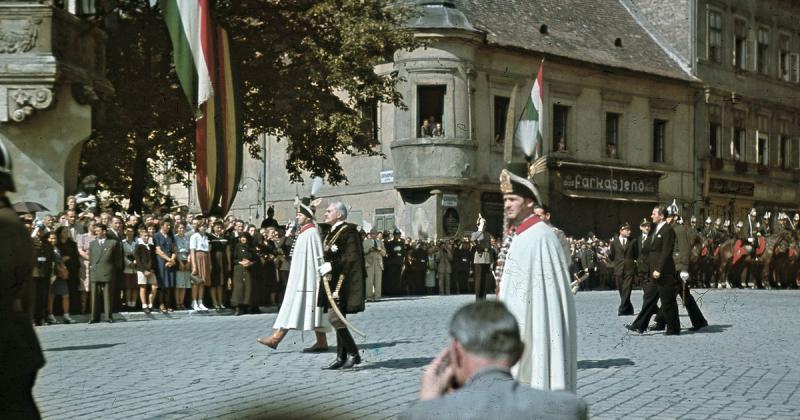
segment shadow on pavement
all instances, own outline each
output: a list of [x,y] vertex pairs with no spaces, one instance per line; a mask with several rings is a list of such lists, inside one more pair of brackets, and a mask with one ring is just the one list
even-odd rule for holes
[[111,343],[107,344],[102,344],[84,345],[70,346],[47,349],[44,349],[45,352],[50,351],[50,352],[61,351],[86,350],[90,350],[108,348],[116,346],[122,344],[126,343]]
[[358,368],[358,370],[363,370],[383,368],[390,369],[406,369],[423,367],[429,364],[434,359],[430,357],[417,357],[415,358],[405,358],[395,359],[371,363],[367,365]]
[[616,359],[592,360],[584,360],[578,361],[577,366],[578,369],[584,369],[607,368],[625,366],[632,366],[636,364],[632,360],[625,358],[618,358]]
[[716,333],[724,332],[725,331],[733,326],[732,324],[722,324],[718,325],[710,325],[701,329],[698,331],[692,331],[688,330],[684,331],[682,329],[681,334],[691,335],[695,334]]
[[[386,342],[367,343],[363,344],[358,344],[358,349],[373,349],[389,347],[393,347],[399,344],[407,344],[418,343],[423,342],[419,340],[411,341],[403,340],[398,341]],[[335,344],[333,347],[335,348]]]

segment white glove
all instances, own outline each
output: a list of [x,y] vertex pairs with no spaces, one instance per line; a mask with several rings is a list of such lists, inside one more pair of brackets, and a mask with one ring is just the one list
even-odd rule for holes
[[325,263],[320,266],[319,266],[317,270],[321,277],[323,277],[328,274],[332,271],[332,267],[330,263],[331,262],[325,262]]
[[683,282],[686,282],[689,278],[689,273],[685,271],[681,271],[680,273],[680,277]]
[[332,294],[333,299],[339,299],[339,295],[338,292],[334,291]]
[[748,237],[747,242],[752,243],[754,242],[753,238],[749,238]]

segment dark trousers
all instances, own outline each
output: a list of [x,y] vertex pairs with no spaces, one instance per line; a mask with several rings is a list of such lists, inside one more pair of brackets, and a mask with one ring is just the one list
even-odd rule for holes
[[474,274],[475,294],[476,300],[485,299],[491,278],[490,268],[490,264],[474,264]]
[[663,275],[655,281],[661,303],[660,311],[664,319],[667,333],[679,333],[680,329],[680,325],[678,313],[677,299],[677,295],[679,288],[677,283],[681,283],[672,275]]
[[[692,326],[694,327],[707,325],[707,321],[704,317],[700,309],[690,291],[690,286],[680,280],[678,286],[675,291],[677,296],[680,296],[689,316]],[[660,310],[655,319],[657,326],[663,326],[665,323],[663,315]]]
[[35,277],[32,279],[34,284],[33,311],[33,320],[38,324],[43,322],[47,315],[48,301],[50,282],[48,278],[40,277]]
[[466,293],[468,289],[467,280],[470,272],[461,270],[457,270],[452,272],[451,281],[451,286],[454,291],[454,293],[458,294],[462,293]]
[[647,275],[642,275],[642,279],[643,299],[642,306],[635,320],[631,323],[631,327],[643,333],[648,327],[651,317],[659,311],[658,304],[659,297],[657,288],[652,278]]
[[386,264],[383,273],[383,294],[392,295],[397,295],[401,293],[400,283],[401,281],[402,265],[392,264],[393,265]]
[[[329,321],[336,331],[337,337],[337,358],[344,359],[347,355],[354,356],[358,355],[358,349],[354,339],[349,331],[347,327],[338,315],[333,309],[328,309],[328,317]],[[345,313],[342,317],[346,317]]]
[[41,418],[36,404],[33,398],[32,391],[36,377],[36,372],[33,372],[23,376],[8,377],[4,376],[0,377],[0,418],[7,419],[37,419]]
[[616,287],[620,296],[620,304],[618,310],[618,315],[634,315],[634,309],[630,299],[634,276],[632,274],[615,275]]
[[111,295],[113,287],[111,283],[105,283],[91,282],[91,319],[98,322],[100,319],[99,308],[98,308],[100,296],[99,295],[102,291],[103,309],[108,321],[112,319]]

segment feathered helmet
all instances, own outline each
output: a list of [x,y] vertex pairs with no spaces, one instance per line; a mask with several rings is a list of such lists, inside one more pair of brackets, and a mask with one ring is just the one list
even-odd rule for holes
[[736,227],[741,228],[744,226],[743,221],[741,221],[741,220],[737,222]]
[[714,223],[717,227],[718,226],[722,225],[722,220],[721,218],[717,218]]
[[677,204],[677,200],[673,198],[673,202],[666,208],[666,216],[679,216],[680,214],[680,209],[678,205]]
[[294,205],[298,213],[301,213],[308,217],[313,219],[316,208],[321,204],[322,199],[315,197],[322,185],[322,178],[316,177],[312,180],[311,193],[309,197],[300,198],[298,195],[295,199]]
[[[537,186],[534,180],[534,176],[539,173],[544,172],[547,168],[547,156],[542,156],[529,165],[527,172],[528,178],[517,175],[508,169],[503,169],[500,174],[500,188],[502,194],[514,194],[526,198],[532,199],[536,204],[543,205],[543,202]],[[526,154],[526,159],[529,157]]]
[[711,224],[712,222],[712,221],[711,217],[707,217],[706,221],[705,219],[705,224]]
[[724,222],[723,226],[727,228],[728,227],[731,225],[731,221],[727,219]]
[[777,216],[777,220],[779,221],[784,220],[788,220],[789,218],[787,214],[783,212],[780,212]]
[[766,211],[762,217],[762,219],[770,219],[771,217],[771,212],[767,211],[767,213]]
[[753,217],[756,217],[757,215],[757,210],[755,208],[751,208],[749,215]]
[[690,221],[690,223],[694,224],[698,221],[697,220],[696,216],[691,216]]

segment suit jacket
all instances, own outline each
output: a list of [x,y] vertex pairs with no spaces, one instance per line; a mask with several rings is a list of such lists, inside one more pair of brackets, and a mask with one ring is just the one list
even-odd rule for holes
[[621,243],[619,236],[615,236],[610,244],[609,257],[613,266],[613,274],[616,276],[633,275],[635,272],[635,242],[628,237],[624,246]]
[[673,258],[675,262],[676,271],[688,271],[691,259],[691,248],[688,229],[683,225],[674,225],[673,228],[676,238],[673,253]]
[[670,225],[665,223],[660,230],[656,232],[657,226],[653,227],[649,240],[649,252],[647,261],[650,275],[656,270],[662,275],[674,275],[675,271],[675,263],[673,259],[673,252],[676,238],[674,230]]
[[120,248],[115,240],[111,239],[105,239],[102,248],[97,238],[90,243],[89,252],[90,256],[89,260],[90,268],[90,277],[92,282],[97,283],[107,283],[113,281],[119,269],[122,258],[119,254]]
[[588,418],[586,403],[573,394],[562,391],[547,391],[539,390],[515,381],[508,370],[490,367],[477,372],[462,388],[437,400],[420,401],[415,403],[407,410],[397,417],[402,420],[423,419],[510,419],[556,419],[571,420]]
[[644,241],[640,233],[633,241],[630,246],[635,250],[636,268],[638,273],[644,275],[649,275],[650,271],[648,265],[647,260],[649,253],[649,235]]
[[372,239],[368,237],[363,240],[362,248],[363,248],[365,255],[365,266],[370,267],[377,266],[383,268],[383,257],[386,253],[384,246],[383,241],[379,239]]
[[[344,222],[331,229],[323,242],[324,248],[324,257],[326,262],[330,262],[332,268],[329,286],[333,294],[341,278],[342,285],[339,291],[339,301],[338,305],[343,314],[362,312],[365,308],[366,272],[362,239],[354,224]],[[324,285],[320,284],[320,291],[317,304],[325,308],[331,307],[324,291]]]

